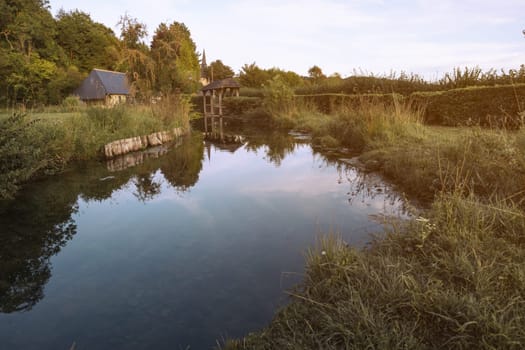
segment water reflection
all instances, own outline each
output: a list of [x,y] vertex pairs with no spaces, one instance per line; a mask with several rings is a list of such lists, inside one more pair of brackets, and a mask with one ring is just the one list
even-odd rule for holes
[[26,193],[18,197],[15,203],[0,203],[0,257],[0,312],[5,313],[20,311],[28,311],[44,297],[43,288],[51,276],[50,257],[58,253],[63,246],[75,235],[76,225],[71,219],[71,215],[76,211],[76,196],[65,193],[59,194],[54,193],[57,188],[54,186],[40,192],[37,196],[32,196]]
[[[110,198],[114,193],[130,183],[134,186],[133,195],[142,202],[151,201],[161,193],[161,184],[154,176],[159,168],[166,181],[179,192],[187,191],[197,182],[202,168],[203,150],[202,137],[197,134],[182,140],[175,149],[165,148],[136,153],[131,156],[113,160],[110,165],[91,162],[76,165],[60,176],[46,179],[30,184],[17,196],[16,200],[0,202],[0,313],[10,313],[20,311],[28,311],[44,297],[44,287],[51,277],[50,258],[58,253],[76,233],[76,224],[72,217],[78,211],[77,199],[101,202]],[[116,164],[126,164],[129,166],[116,166]],[[161,154],[165,156],[162,160],[158,159]],[[133,158],[141,161],[129,161]]]

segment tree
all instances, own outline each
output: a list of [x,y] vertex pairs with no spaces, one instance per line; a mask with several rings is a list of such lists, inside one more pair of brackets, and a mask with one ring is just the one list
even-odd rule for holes
[[257,66],[255,62],[251,64],[246,64],[242,67],[239,75],[239,79],[242,86],[254,88],[259,88],[263,87],[266,82],[271,79],[271,75],[269,72],[262,69]]
[[49,83],[53,81],[60,70],[59,67],[65,67],[65,56],[62,49],[55,41],[56,31],[56,23],[49,11],[49,5],[47,0],[5,0],[0,3],[0,11],[2,15],[0,21],[0,76],[0,99],[7,103],[40,104],[50,103]]
[[112,30],[99,23],[94,22],[88,14],[78,10],[67,12],[60,10],[57,16],[57,42],[63,49],[67,57],[68,63],[75,65],[82,72],[86,73],[90,71],[94,68],[113,69],[118,59],[118,40]]
[[164,93],[169,93],[179,89],[185,92],[193,92],[197,89],[199,78],[200,68],[198,56],[195,44],[191,38],[191,34],[189,30],[183,23],[175,22],[169,25],[161,23],[155,32],[151,45],[151,57],[155,63],[156,81],[155,88]]
[[326,77],[323,73],[320,67],[319,67],[315,65],[308,70],[309,77],[316,83],[320,81],[322,79],[326,78]]
[[234,72],[232,68],[228,66],[223,64],[224,63],[220,60],[216,60],[209,65],[208,68],[207,76],[211,78],[213,78],[213,80],[219,80],[227,78],[230,78],[234,76]]
[[126,72],[132,88],[131,92],[133,96],[144,99],[148,98],[155,80],[155,74],[154,63],[150,56],[149,48],[144,44],[144,40],[147,36],[147,32],[145,24],[138,22],[138,20],[126,14],[120,18],[119,24],[121,32],[120,35],[120,59],[116,69]]

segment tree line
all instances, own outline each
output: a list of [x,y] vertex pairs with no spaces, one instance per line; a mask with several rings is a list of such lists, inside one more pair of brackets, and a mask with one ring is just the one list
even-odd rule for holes
[[150,46],[145,43],[148,33],[144,24],[126,14],[121,17],[118,26],[120,32],[117,36],[113,30],[100,23],[95,22],[90,15],[79,10],[68,11],[60,10],[55,18],[51,13],[48,0],[2,0],[0,4],[0,74],[0,106],[54,104],[59,103],[74,90],[93,68],[105,69],[126,72],[129,76],[133,94],[138,98],[146,98],[153,94],[161,93],[168,94],[177,89],[184,92],[193,92],[198,87],[200,74],[199,55],[189,30],[183,23],[177,22],[160,24],[155,31]]

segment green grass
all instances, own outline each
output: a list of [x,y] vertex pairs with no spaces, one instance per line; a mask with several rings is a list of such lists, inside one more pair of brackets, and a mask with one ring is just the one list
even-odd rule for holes
[[281,114],[274,114],[275,123],[311,133],[318,146],[339,146],[352,147],[361,152],[360,158],[364,168],[382,173],[398,185],[399,189],[427,201],[428,208],[419,213],[420,217],[401,222],[393,222],[384,237],[374,240],[369,248],[359,250],[348,246],[334,235],[323,238],[318,248],[308,252],[305,280],[291,292],[291,303],[279,312],[267,327],[242,339],[228,341],[221,347],[228,350],[255,349],[519,349],[525,348],[525,130],[512,131],[471,128],[427,127],[420,122],[420,111],[412,106],[396,104],[390,106],[365,104],[357,109],[341,109],[333,115],[324,115],[304,106],[289,107]]

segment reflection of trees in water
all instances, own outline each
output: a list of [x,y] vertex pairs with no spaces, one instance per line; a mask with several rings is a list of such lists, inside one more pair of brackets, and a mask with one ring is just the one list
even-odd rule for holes
[[46,190],[35,193],[23,192],[15,201],[5,202],[0,204],[0,264],[0,312],[7,313],[29,310],[43,298],[43,289],[51,275],[49,260],[54,255],[72,238],[76,231],[75,223],[71,219],[71,215],[77,210],[76,203],[77,193],[68,195],[60,191],[61,186],[49,186]]
[[141,174],[137,175],[134,179],[134,183],[136,188],[136,190],[133,194],[137,199],[143,202],[154,199],[154,197],[161,193],[161,184],[154,181],[154,174],[149,173],[147,174]]
[[[223,128],[221,133],[232,135],[242,135],[245,139],[245,149],[252,152],[257,153],[263,148],[266,155],[266,159],[277,166],[280,166],[285,157],[295,151],[297,145],[305,141],[295,139],[292,135],[279,129],[271,128],[266,124],[238,121],[232,119],[224,118]],[[220,149],[225,149],[224,145],[221,145],[214,142],[212,137],[208,137],[208,140]],[[204,131],[203,121],[199,123],[195,123],[195,127],[200,130]]]
[[44,297],[44,286],[51,277],[50,258],[59,252],[76,233],[76,226],[72,216],[77,210],[77,201],[80,197],[86,201],[100,201],[108,199],[117,191],[133,180],[136,188],[135,196],[144,202],[150,200],[160,193],[161,185],[155,181],[154,174],[161,169],[167,181],[180,191],[184,191],[195,185],[202,167],[203,153],[202,137],[195,135],[185,139],[180,146],[172,150],[166,155],[157,159],[149,159],[136,167],[117,172],[109,172],[104,165],[96,162],[84,162],[55,177],[50,177],[28,185],[19,194],[15,200],[0,202],[0,313],[8,313],[29,310]]
[[258,134],[251,135],[246,137],[247,142],[245,146],[247,150],[257,153],[257,151],[263,147],[265,147],[266,159],[270,162],[277,166],[280,166],[285,157],[295,151],[298,141],[292,136],[281,131],[271,131],[267,130],[261,132]]
[[196,134],[189,137],[185,138],[181,144],[174,150],[164,157],[160,166],[160,169],[165,178],[173,187],[179,191],[186,191],[197,183],[202,166],[202,162],[204,158],[204,148],[202,136]]

